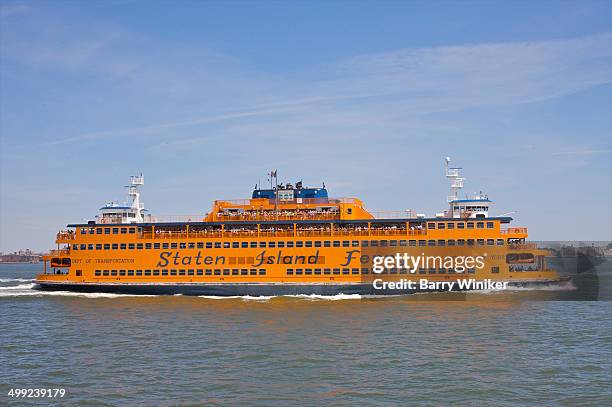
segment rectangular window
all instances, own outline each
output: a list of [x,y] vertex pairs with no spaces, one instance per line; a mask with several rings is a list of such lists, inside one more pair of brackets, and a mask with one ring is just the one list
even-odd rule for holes
[[436,244],[435,240],[428,240],[427,243],[428,246],[435,246]]
[[457,241],[457,245],[460,246],[464,246],[465,244],[465,240],[463,239],[458,239]]
[[487,228],[489,229],[493,229],[494,227],[494,222],[487,222]]
[[103,270],[103,276],[109,276],[109,270]]
[[193,269],[189,269],[187,272],[189,276],[194,276],[195,274],[195,270]]
[[437,243],[438,246],[445,246],[445,240],[438,240]]
[[487,239],[487,245],[491,246],[495,244],[495,240],[493,239]]
[[118,234],[119,232],[119,228],[112,228],[112,234]]
[[504,240],[502,239],[497,239],[497,245],[502,246],[504,245]]
[[223,248],[230,248],[230,242],[223,242]]
[[485,242],[484,239],[477,239],[477,244],[480,245],[484,245]]
[[266,246],[266,242],[264,241],[260,242],[259,243],[259,247],[261,248],[265,248]]
[[214,247],[217,248],[221,248],[222,246],[221,247],[221,242],[214,242]]
[[120,243],[120,248],[121,250],[125,250],[127,247],[128,246],[124,243],[122,243],[121,245]]
[[158,270],[153,270],[152,272],[153,276],[158,276],[160,275],[160,271]]
[[206,245],[205,245],[207,249],[211,249],[213,246],[212,247],[212,242],[206,242]]
[[287,248],[293,248],[294,246],[294,242],[292,241],[288,241],[286,245]]
[[295,247],[299,248],[303,247],[303,241],[296,241],[295,243]]
[[129,245],[128,243],[128,249],[132,249],[131,250],[135,249],[135,245],[134,243],[130,243]]
[[176,243],[171,243],[170,246],[171,249],[176,249],[178,248],[178,244]]
[[393,240],[389,241],[389,246],[397,246],[398,242],[396,240]]
[[151,270],[144,270],[144,275],[147,276],[151,276]]
[[341,247],[340,241],[333,241],[333,247]]
[[142,250],[144,246],[143,245],[142,243],[138,243],[137,245],[136,243],[136,247],[138,250]]
[[285,247],[285,243],[284,241],[281,241],[277,242],[277,247],[279,248],[283,248]]
[[135,228],[129,228],[128,231],[129,234],[135,234]]
[[448,240],[448,246],[455,246],[456,244],[455,240]]
[[134,270],[128,270],[127,274],[129,275],[127,276],[134,276]]
[[484,222],[477,222],[477,228],[479,229],[483,229],[484,227]]
[[446,227],[445,223],[438,223],[438,229],[445,229],[445,225]]
[[359,241],[352,241],[351,243],[352,247],[359,247]]
[[305,243],[305,247],[312,247],[312,241],[306,241]]
[[409,246],[414,247],[416,246],[416,240],[409,240]]
[[118,248],[118,244],[112,244],[112,248],[113,250],[117,250]]
[[469,229],[473,229],[474,227],[474,223],[472,222],[467,222],[467,228]]
[[101,276],[101,270],[95,270],[95,276]]
[[318,240],[314,242],[314,247],[320,247],[322,246],[322,242]]
[[136,270],[136,276],[142,276],[142,270]]
[[287,269],[286,274],[289,275],[293,275],[293,269]]
[[197,269],[197,274],[198,276],[202,276],[203,274],[203,269]]
[[110,250],[110,244],[104,244],[104,250]]
[[179,242],[179,248],[182,249],[186,249],[187,246],[185,242],[181,242],[180,244]]
[[426,246],[427,244],[426,240],[421,240],[417,241],[420,243],[417,245],[422,246]]
[[95,245],[96,249],[97,250],[102,250],[103,245],[101,244],[97,244]]
[[345,241],[347,240],[343,241],[342,242],[342,247],[349,247],[350,245],[350,241]]
[[179,276],[185,276],[186,274],[186,270],[182,269],[180,269],[179,272]]
[[380,246],[383,247],[387,247],[388,245],[388,241],[384,240],[381,240],[380,242]]
[[464,229],[465,227],[465,223],[461,222],[458,222],[457,225],[457,229]]
[[363,241],[362,242],[362,247],[369,247],[369,241],[365,240]]
[[162,243],[162,248],[164,249],[168,249],[169,247],[169,243]]
[[163,269],[161,274],[163,275],[161,276],[166,276],[168,275],[168,271],[167,269]]
[[204,247],[204,243],[202,242],[197,242],[197,244],[196,244],[198,249],[203,249]]
[[248,248],[248,242],[241,242],[241,248]]
[[160,243],[154,243],[153,245],[154,249],[160,249]]
[[127,228],[121,228],[121,234],[127,234]]
[[260,269],[259,271],[259,275],[266,275],[266,270],[264,269]]
[[427,226],[428,229],[435,229],[435,225],[437,224],[434,223],[428,223]]
[[96,228],[96,234],[102,234],[103,231],[102,228]]
[[276,246],[276,242],[272,241],[271,241],[268,243],[268,247],[271,248],[275,248]]
[[455,227],[455,223],[451,222],[447,223],[447,228],[450,229],[454,229]]
[[499,273],[499,267],[497,266],[495,266],[491,268],[491,272],[494,273]]
[[331,247],[331,241],[324,241],[324,247]]

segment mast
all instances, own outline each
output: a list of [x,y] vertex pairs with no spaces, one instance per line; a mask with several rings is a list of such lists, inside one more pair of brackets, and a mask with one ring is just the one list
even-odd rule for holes
[[451,187],[451,195],[446,198],[449,203],[453,201],[458,199],[458,191],[463,188],[464,178],[460,177],[460,167],[448,167],[451,160],[451,158],[446,156],[445,161],[445,177],[451,181],[450,189]]

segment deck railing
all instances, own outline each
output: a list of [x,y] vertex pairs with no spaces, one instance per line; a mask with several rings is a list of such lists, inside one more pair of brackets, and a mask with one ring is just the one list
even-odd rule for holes
[[60,231],[59,233],[58,231],[56,238],[58,241],[61,240],[65,241],[66,240],[74,240],[76,237],[76,235],[74,231]]
[[500,232],[502,234],[527,234],[527,228],[525,227],[513,227],[511,228],[501,229]]
[[62,249],[56,250],[58,249],[53,249],[48,252],[48,256],[52,256],[61,257],[68,256],[70,255],[70,251],[67,249]]

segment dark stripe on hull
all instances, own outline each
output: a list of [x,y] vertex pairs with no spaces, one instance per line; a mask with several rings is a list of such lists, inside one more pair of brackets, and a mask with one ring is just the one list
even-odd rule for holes
[[[203,296],[255,296],[310,295],[316,295],[331,296],[341,294],[350,295],[354,294],[365,295],[406,295],[421,292],[446,292],[446,290],[392,289],[383,290],[374,288],[371,283],[357,284],[226,284],[83,284],[36,282],[35,289],[46,291],[67,291],[93,293],[107,293],[141,295],[170,295]],[[515,282],[509,283],[509,287],[534,287],[559,283],[559,281],[541,281],[539,282]],[[453,291],[461,291],[457,289]]]

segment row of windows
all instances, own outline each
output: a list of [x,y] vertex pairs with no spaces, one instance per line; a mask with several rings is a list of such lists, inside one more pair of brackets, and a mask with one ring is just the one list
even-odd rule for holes
[[[490,229],[494,229],[494,222],[429,222],[427,227],[430,229],[468,229],[472,229],[476,226],[477,229],[484,229],[486,224],[486,228]],[[136,227],[106,227],[104,228],[81,228],[80,230],[81,234],[132,234],[136,233]]]
[[[353,269],[345,268],[338,268],[312,269],[306,268],[308,269],[287,269],[287,275],[332,275],[330,274],[337,275],[344,274],[342,275],[354,274],[352,275],[361,274],[370,274],[370,269],[366,268],[351,268]],[[429,268],[431,269],[420,268],[418,272],[420,274],[456,274],[454,269],[442,269]],[[381,274],[412,274],[406,269],[399,269],[394,268],[387,270],[385,268]],[[467,269],[467,273],[474,274],[476,269],[472,268]]]
[[84,235],[87,234],[99,234],[97,235],[104,234],[136,234],[136,227],[114,227],[112,228],[108,227],[105,228],[81,228],[80,233]]
[[[95,270],[95,276],[187,276],[222,276],[239,276],[237,275],[246,276],[266,276],[266,269],[182,269],[142,270],[138,270]],[[370,274],[370,269],[366,268],[323,268],[325,269],[317,268],[313,269],[309,268],[303,269],[299,268],[297,269],[287,269],[286,274],[291,276],[296,275],[349,275]],[[453,269],[435,268],[420,268],[417,274],[454,274],[457,272]],[[410,274],[407,269],[399,269],[393,268],[388,270],[384,270],[381,274]],[[491,273],[499,273],[499,267],[492,267]],[[469,274],[474,274],[476,269],[470,268],[465,271]]]
[[494,229],[494,222],[433,222],[429,222],[427,228],[430,229],[466,229],[464,228],[470,229],[474,229],[474,225],[478,229],[484,229],[486,224],[487,229]]
[[95,270],[95,276],[176,276],[201,276],[205,275],[209,276],[214,275],[222,275],[226,276],[231,275],[240,275],[244,276],[249,275],[253,276],[258,275],[262,276],[266,275],[266,269],[222,269],[174,269],[150,270],[146,270]]
[[413,246],[462,246],[485,245],[492,246],[496,244],[500,246],[504,244],[504,239],[453,239],[449,240],[387,240],[341,241],[294,241],[244,242],[218,242],[166,243],[151,243],[75,244],[71,245],[73,250],[115,250],[119,249],[123,250],[162,249],[174,249],[233,248],[300,248],[304,247],[308,248],[313,247],[359,247],[361,242],[361,247]]
[[[486,224],[486,229],[492,229],[496,226],[494,222],[427,222],[427,229],[474,229],[474,225],[478,229],[484,229]],[[136,233],[136,227],[114,227],[112,228],[81,228],[81,234],[86,235],[91,235],[95,234],[100,235],[104,234],[107,235],[114,234],[112,235],[125,234],[132,234]]]

